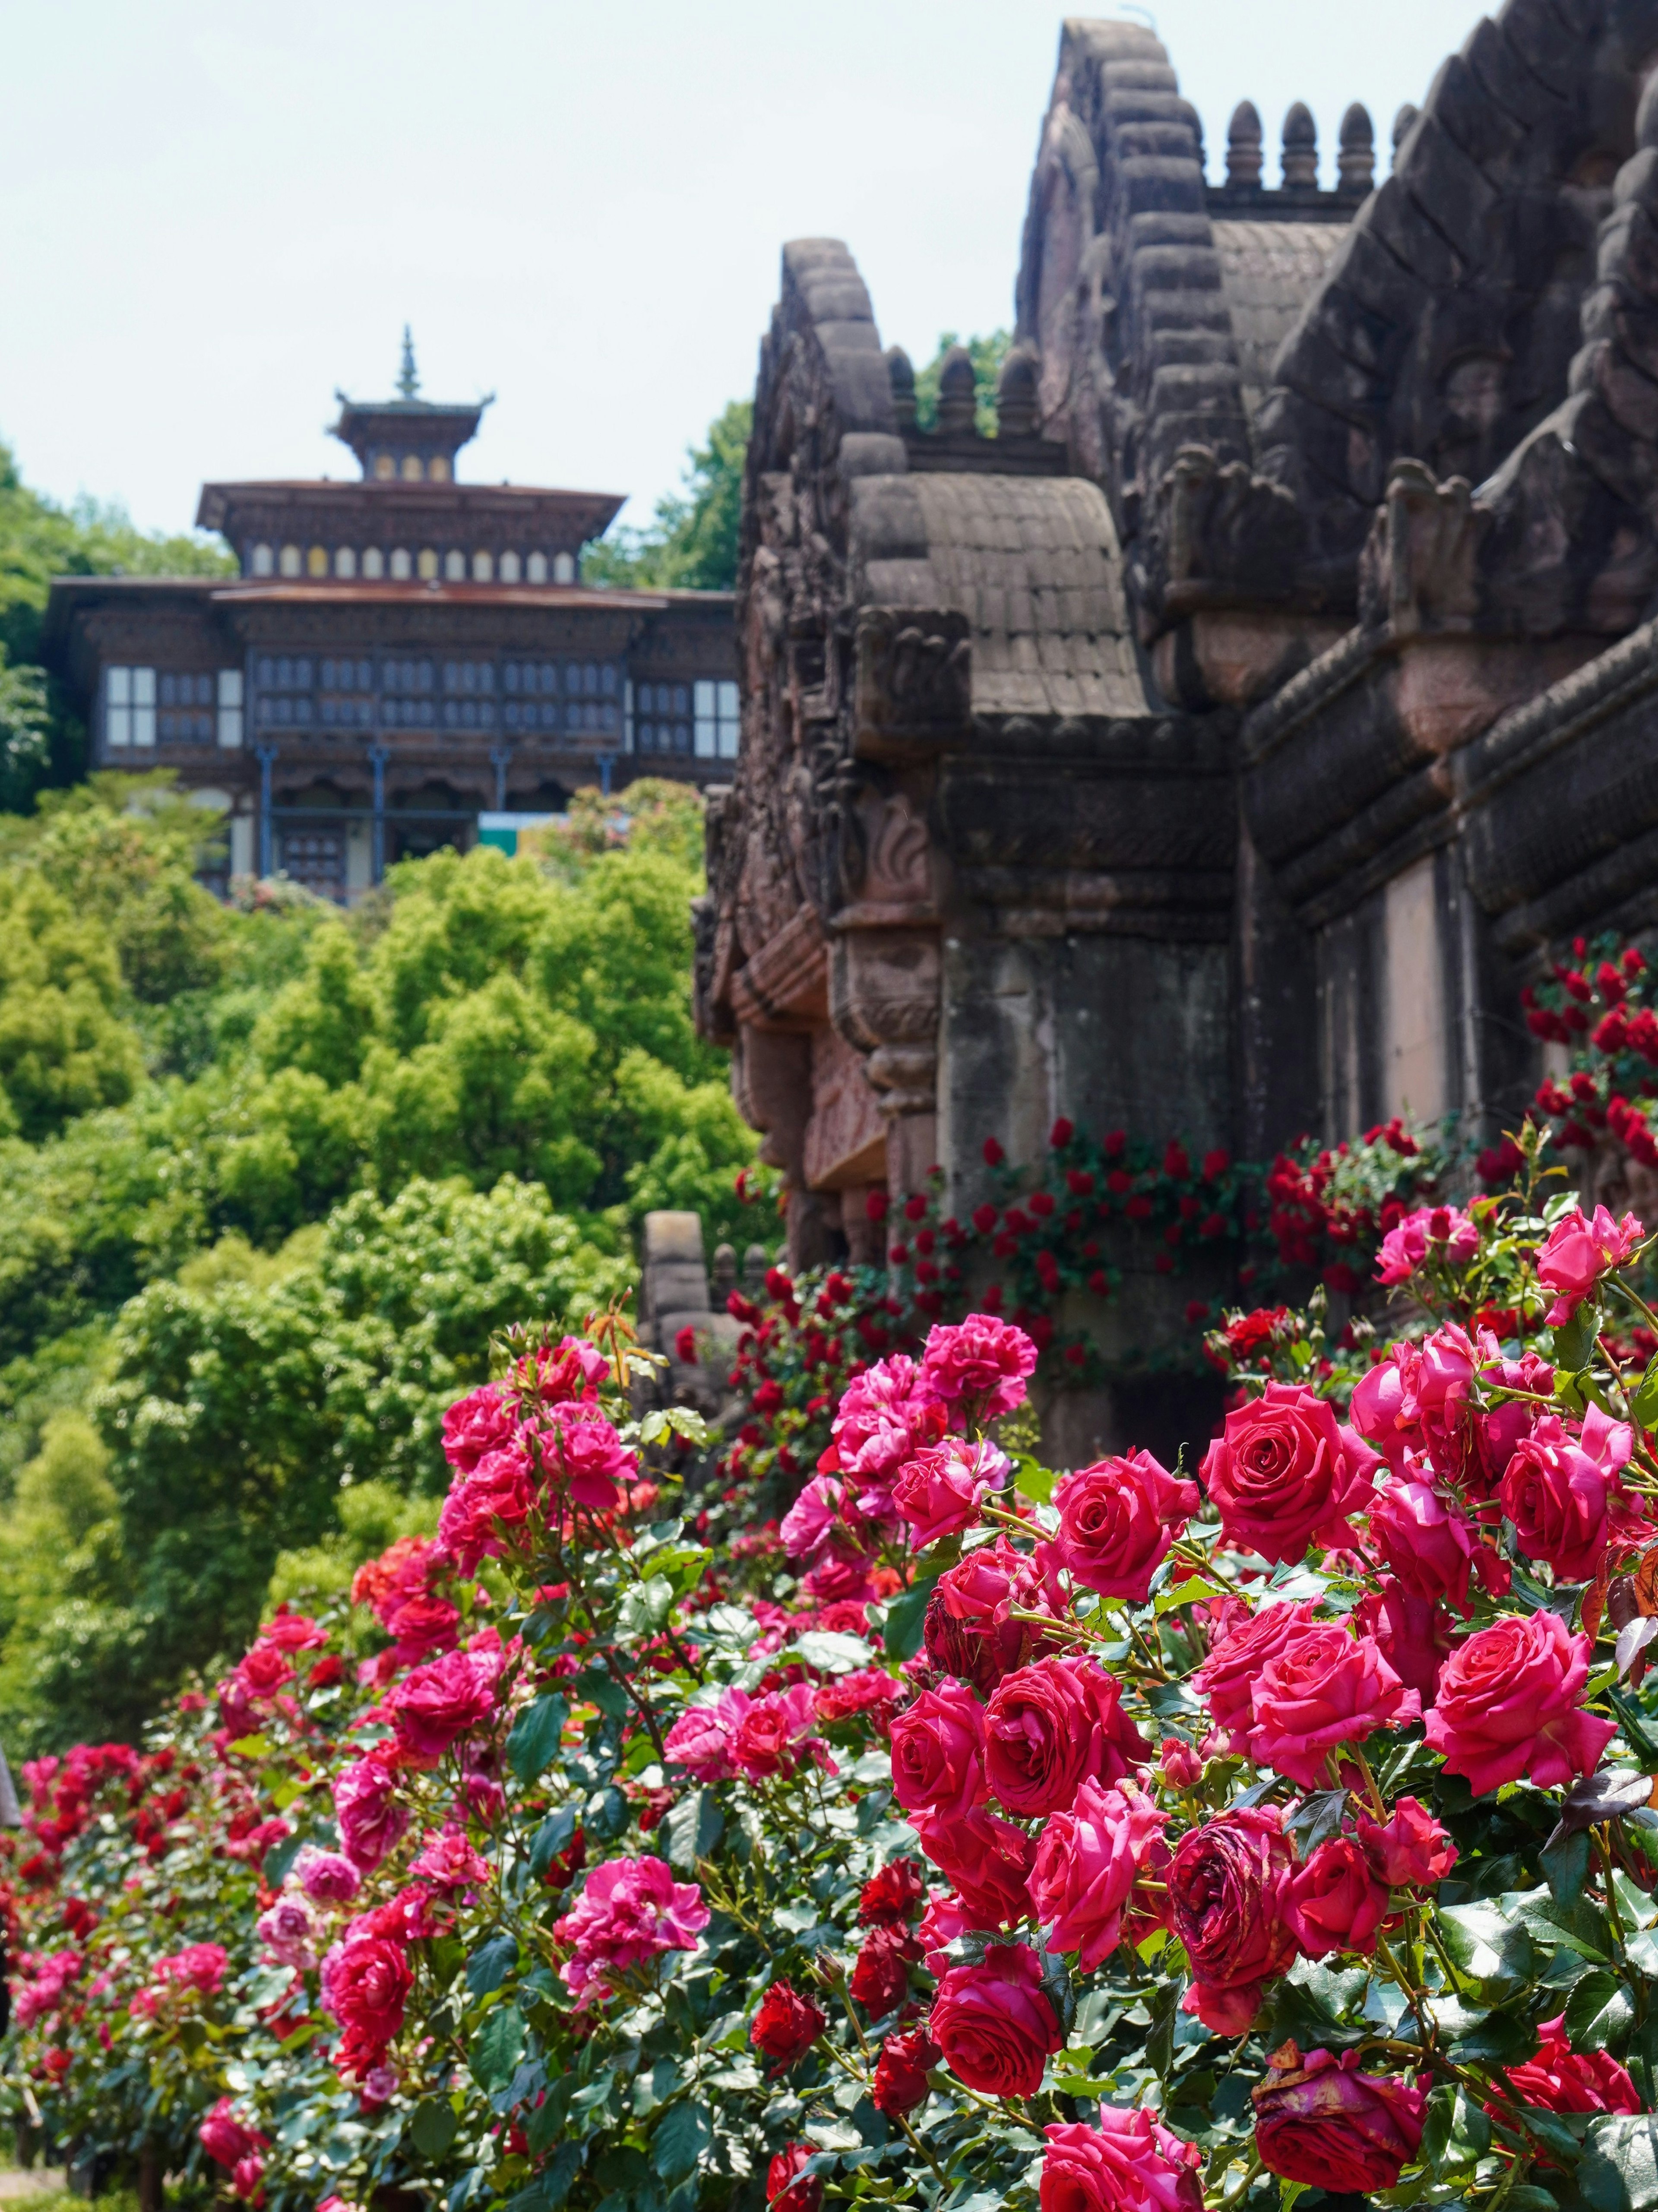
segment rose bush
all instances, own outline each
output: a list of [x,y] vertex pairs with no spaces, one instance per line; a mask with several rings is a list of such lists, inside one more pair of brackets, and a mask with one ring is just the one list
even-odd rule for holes
[[28,1827],[0,1844],[18,2002],[0,2101],[52,2142],[282,2212],[371,2204],[381,2191],[526,2212],[811,2212],[862,2201],[1070,2212],[1269,2211],[1299,2187],[1526,2212],[1617,2204],[1658,2067],[1658,1706],[1643,1678],[1658,1626],[1658,1369],[1636,1350],[1645,1233],[1545,1196],[1536,1127],[1515,1134],[1521,1178],[1379,1260],[1402,1298],[1393,1340],[1366,1318],[1330,1341],[1319,1309],[1230,1316],[1213,1335],[1232,1401],[1193,1477],[1133,1449],[1056,1477],[1032,1457],[1023,1401],[1038,1347],[993,1311],[846,1356],[781,1528],[752,1527],[752,1492],[687,1487],[669,1470],[705,1440],[693,1414],[641,1411],[659,1368],[609,1316],[580,1339],[520,1332],[445,1425],[452,1480],[436,1539],[404,1539],[358,1575],[349,1608],[273,1616],[225,1680],[185,1697],[140,1748],[92,1746],[27,1769]]

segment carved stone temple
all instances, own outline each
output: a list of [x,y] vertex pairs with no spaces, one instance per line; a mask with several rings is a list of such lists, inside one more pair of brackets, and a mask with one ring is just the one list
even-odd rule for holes
[[1516,993],[1551,946],[1577,933],[1658,922],[1658,0],[1506,0],[1396,121],[1379,182],[1370,118],[1350,108],[1327,190],[1306,109],[1290,110],[1272,181],[1254,108],[1233,116],[1224,185],[1207,181],[1198,120],[1157,37],[1130,21],[1066,21],[1032,180],[994,434],[980,430],[966,353],[946,362],[936,428],[917,429],[912,365],[881,336],[851,252],[828,239],[786,246],[780,297],[761,349],[738,605],[743,738],[734,781],[712,799],[709,895],[699,918],[698,1006],[705,1033],[732,1045],[737,1099],[788,1179],[792,1257],[878,1256],[866,1191],[912,1192],[938,1162],[959,1214],[981,1197],[983,1139],[1034,1158],[1055,1115],[1259,1158],[1306,1130],[1336,1139],[1399,1110],[1495,1133],[1537,1077]]

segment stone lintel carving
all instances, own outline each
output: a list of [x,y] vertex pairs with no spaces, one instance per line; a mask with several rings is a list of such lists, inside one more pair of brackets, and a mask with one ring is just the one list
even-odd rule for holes
[[953,611],[865,605],[857,614],[854,638],[854,744],[859,757],[873,762],[913,759],[965,736],[971,715],[971,628],[965,615]]
[[732,980],[729,1001],[738,1021],[758,1029],[811,1029],[828,1018],[828,962],[824,934],[815,908],[805,905],[784,927],[759,948]]

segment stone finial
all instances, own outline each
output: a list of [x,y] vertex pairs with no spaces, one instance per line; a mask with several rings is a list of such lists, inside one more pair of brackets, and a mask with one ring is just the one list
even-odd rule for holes
[[1038,358],[1033,348],[1019,344],[1008,352],[998,380],[997,404],[999,434],[1005,437],[1029,437],[1037,431],[1037,391]]
[[1338,170],[1339,191],[1355,197],[1363,197],[1373,188],[1375,170],[1374,131],[1371,118],[1364,105],[1356,102],[1349,106],[1341,120],[1339,137]]
[[718,1310],[723,1311],[729,1296],[738,1285],[738,1261],[734,1247],[728,1243],[721,1243],[715,1249],[713,1262],[712,1287]]
[[885,356],[896,416],[900,431],[914,427],[916,416],[915,380],[912,362],[902,346],[894,344],[886,350]]
[[1394,164],[1396,167],[1401,145],[1418,119],[1419,109],[1414,103],[1406,102],[1400,106],[1394,119],[1391,132],[1391,141]]
[[944,433],[960,433],[974,429],[976,413],[976,377],[971,356],[965,346],[957,343],[948,349],[940,369],[938,428]]
[[1260,117],[1254,103],[1247,100],[1239,103],[1233,112],[1228,128],[1226,184],[1230,190],[1256,190],[1261,186],[1264,135]]
[[1317,189],[1317,133],[1313,116],[1304,103],[1297,101],[1287,111],[1283,125],[1281,155],[1283,186],[1287,189]]
[[769,1264],[765,1248],[757,1242],[746,1248],[744,1257],[743,1279],[745,1293],[751,1298],[756,1299],[764,1294],[766,1275]]

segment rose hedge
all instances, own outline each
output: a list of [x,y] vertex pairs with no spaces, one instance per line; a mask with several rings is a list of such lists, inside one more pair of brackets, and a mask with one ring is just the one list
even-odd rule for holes
[[1055,1477],[1023,1449],[1035,1345],[1011,1322],[980,1312],[848,1375],[811,1475],[771,1540],[651,1468],[695,1416],[634,1413],[631,1389],[653,1370],[611,1318],[581,1340],[518,1336],[445,1423],[452,1480],[436,1540],[404,1540],[360,1574],[352,1597],[382,1639],[367,1662],[355,1622],[279,1613],[211,1698],[186,1697],[142,1750],[89,1747],[28,1769],[29,1827],[5,1863],[18,2014],[0,2100],[56,2143],[161,2160],[181,2189],[297,2209],[409,2189],[446,2204],[639,2212],[883,2203],[1108,2212],[1287,2203],[1303,2189],[1538,2212],[1649,2204],[1658,2023],[1658,1715],[1643,1678],[1658,1629],[1658,1368],[1633,1354],[1643,1231],[1545,1194],[1531,1129],[1508,1193],[1395,1219],[1377,1263],[1406,1304],[1391,1340],[1363,1325],[1331,1345],[1318,1312],[1233,1315],[1210,1340],[1233,1376],[1226,1419],[1194,1471],[1133,1452]]

